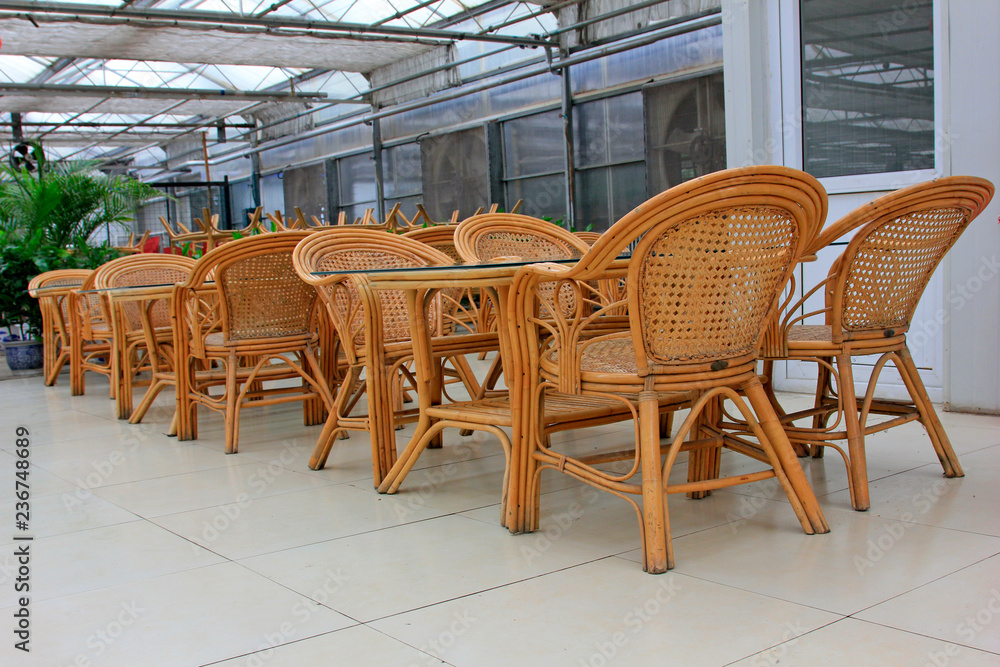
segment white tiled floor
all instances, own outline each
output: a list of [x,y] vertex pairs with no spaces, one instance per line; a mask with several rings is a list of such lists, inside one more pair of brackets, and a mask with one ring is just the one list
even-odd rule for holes
[[[202,413],[200,440],[184,444],[165,436],[172,398],[164,395],[144,425],[118,423],[103,380],[88,378],[88,396],[70,398],[65,375],[57,387],[45,388],[37,377],[0,381],[0,521],[11,527],[15,518],[13,430],[19,424],[31,430],[31,654],[14,650],[15,529],[0,533],[0,665],[242,666],[285,665],[532,665],[584,667],[611,665],[784,665],[913,666],[1000,665],[1000,418],[940,413],[968,476],[945,481],[922,428],[912,424],[869,438],[872,510],[851,512],[843,464],[833,452],[824,460],[802,460],[833,531],[807,537],[772,482],[734,488],[698,502],[672,496],[670,508],[678,567],[662,577],[643,574],[635,513],[625,502],[552,472],[543,482],[543,530],[513,537],[498,522],[503,455],[493,436],[446,433],[446,448],[426,452],[397,496],[378,495],[371,487],[370,447],[362,435],[338,443],[326,470],[315,472],[305,466],[320,427],[302,427],[298,405],[278,406],[244,414],[239,455],[223,454],[221,418]],[[630,425],[618,425],[565,436],[581,449],[620,445],[631,438]],[[727,453],[724,465],[737,471],[744,460]]]

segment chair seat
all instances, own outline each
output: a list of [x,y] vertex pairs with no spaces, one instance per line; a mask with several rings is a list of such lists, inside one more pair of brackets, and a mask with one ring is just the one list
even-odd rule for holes
[[[843,348],[844,343],[833,342],[833,328],[828,325],[796,325],[788,328],[787,343],[790,354],[810,354],[822,356],[833,356]],[[852,356],[876,353],[894,347],[905,345],[905,334],[888,335],[868,332],[854,333],[855,339],[849,331],[844,333],[845,342],[850,342]]]
[[[620,421],[631,416],[629,405],[623,401],[607,396],[601,396],[548,392],[545,397],[544,423],[551,430],[558,431],[561,424],[566,428],[581,428],[581,421]],[[509,427],[512,422],[512,414],[509,397],[503,396],[473,401],[459,402],[427,408],[427,415],[433,418]],[[676,392],[662,394],[658,399],[661,407],[679,406],[695,399],[695,392]]]
[[[263,345],[270,350],[274,345],[274,339],[268,338],[255,339],[249,338],[227,340],[222,332],[215,332],[205,336],[204,343],[206,351],[217,352],[228,352],[235,347],[237,350],[251,352],[252,348]],[[317,335],[313,333],[305,333],[294,336],[281,336],[282,344],[290,350],[317,340]]]

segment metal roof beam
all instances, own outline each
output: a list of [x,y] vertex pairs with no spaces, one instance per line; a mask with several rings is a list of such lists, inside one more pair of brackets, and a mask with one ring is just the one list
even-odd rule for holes
[[69,96],[116,98],[150,98],[183,100],[198,99],[226,99],[271,102],[282,101],[296,101],[307,102],[320,100],[334,102],[352,103],[350,100],[329,100],[327,93],[320,92],[284,91],[273,91],[269,92],[202,89],[175,89],[107,86],[18,83],[0,83],[0,95]]
[[64,3],[40,3],[23,0],[0,0],[0,11],[35,23],[42,16],[60,21],[79,22],[86,18],[95,19],[106,25],[118,24],[151,27],[164,26],[211,29],[223,25],[259,28],[270,31],[289,29],[300,31],[312,31],[350,39],[378,38],[404,42],[435,43],[466,40],[510,44],[531,47],[558,46],[539,37],[523,37],[423,28],[418,29],[384,25],[378,26],[354,23],[318,21],[298,17],[274,16],[261,17],[241,16],[225,12],[146,8],[118,8],[96,5]]

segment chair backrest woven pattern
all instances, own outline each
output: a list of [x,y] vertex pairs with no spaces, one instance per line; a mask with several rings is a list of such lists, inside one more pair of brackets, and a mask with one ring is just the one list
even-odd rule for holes
[[[339,337],[352,344],[356,350],[361,350],[366,344],[367,317],[364,304],[368,301],[360,294],[357,281],[364,279],[351,276],[315,276],[314,272],[361,272],[374,269],[387,269],[447,265],[453,263],[447,255],[417,240],[380,231],[349,226],[314,234],[296,248],[295,261],[300,275],[314,286],[330,312]],[[405,294],[401,291],[379,289],[377,295],[381,325],[380,342],[384,344],[410,340],[410,332]],[[432,320],[437,319],[441,301],[434,299],[429,314]]]
[[[425,266],[429,264],[412,256],[406,256],[394,253],[390,250],[347,248],[339,250],[331,248],[330,252],[317,259],[316,268],[320,271],[336,271],[403,268]],[[405,297],[403,291],[393,290],[383,290],[378,293],[382,312],[383,338],[385,342],[395,342],[409,339],[410,335]],[[351,310],[351,303],[357,303],[358,295],[355,286],[346,283],[347,294],[342,290],[331,291],[329,287],[324,287],[324,294],[333,299],[335,306],[342,316],[346,317]],[[364,312],[360,309],[354,309],[348,327],[354,344],[359,346],[364,344]]]
[[[193,259],[174,255],[140,254],[120,258],[107,263],[97,270],[95,285],[99,289],[152,285],[171,284],[183,282],[188,278],[195,263]],[[151,324],[155,327],[169,327],[171,323],[169,306],[164,300],[158,300],[152,306],[150,313]],[[139,304],[135,302],[123,302],[121,306],[129,330],[140,330],[142,323]]]
[[436,225],[430,227],[413,229],[402,235],[407,238],[411,238],[426,244],[444,253],[457,264],[462,264],[463,260],[455,245],[454,236],[456,225]]
[[219,266],[215,279],[221,290],[226,310],[224,335],[229,340],[278,337],[309,333],[316,291],[296,274],[292,260],[292,248],[284,247],[271,252],[253,254],[246,257],[238,257]]
[[525,260],[536,260],[571,259],[583,255],[580,251],[565,243],[550,237],[521,230],[502,230],[498,229],[483,233],[478,236],[475,243],[476,253],[482,260],[488,261],[501,257],[519,257]]
[[629,272],[638,271],[636,301],[646,356],[657,363],[704,362],[735,357],[755,351],[763,323],[785,282],[798,242],[798,224],[786,209],[764,205],[717,208],[692,217],[659,233],[654,229],[640,241]]
[[[86,280],[92,276],[93,271],[88,269],[65,269],[45,272],[34,277],[29,283],[29,289],[64,287],[81,287]],[[62,321],[69,325],[69,299],[64,296],[56,298],[62,314]]]
[[842,325],[845,330],[889,329],[908,326],[918,302],[933,272],[947,251],[972,219],[968,210],[944,207],[913,211],[864,229],[864,238],[852,246],[844,257],[846,273],[842,296]]

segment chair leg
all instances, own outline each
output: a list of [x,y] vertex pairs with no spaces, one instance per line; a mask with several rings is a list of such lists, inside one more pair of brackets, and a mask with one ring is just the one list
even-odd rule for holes
[[852,503],[853,508],[858,511],[864,511],[870,508],[866,457],[863,426],[860,421],[854,385],[853,372],[850,351],[842,351],[836,358],[839,380],[838,391],[848,437],[849,474]]
[[322,470],[325,465],[337,435],[340,430],[339,418],[345,406],[352,396],[352,391],[361,373],[361,368],[353,367],[348,370],[338,389],[337,393],[309,462],[309,468],[313,470]]
[[238,452],[238,417],[239,403],[237,377],[237,371],[238,361],[235,354],[230,354],[226,362],[226,400],[225,423],[225,453],[230,455]]
[[964,473],[957,456],[929,398],[907,346],[904,345],[898,354],[901,364],[896,364],[910,395],[920,415],[920,421],[925,427],[940,461],[946,477],[963,477]]
[[805,532],[809,534],[829,532],[829,528],[822,511],[800,465],[785,431],[758,378],[755,377],[744,384],[742,388],[756,417],[765,437],[761,444],[771,461],[776,475],[796,513]]
[[644,568],[647,572],[655,574],[663,573],[672,568],[674,564],[666,499],[660,453],[658,393],[650,391],[644,391],[639,394],[638,401],[640,463],[642,472]]
[[[832,388],[831,384],[832,376],[829,367],[824,363],[817,363],[818,369],[817,383],[814,402],[814,407],[819,408],[824,405],[824,403],[828,397],[832,396]],[[828,421],[829,413],[818,414],[813,417],[813,429],[822,429],[826,427]],[[825,447],[818,444],[809,445],[812,458],[823,458]]]

